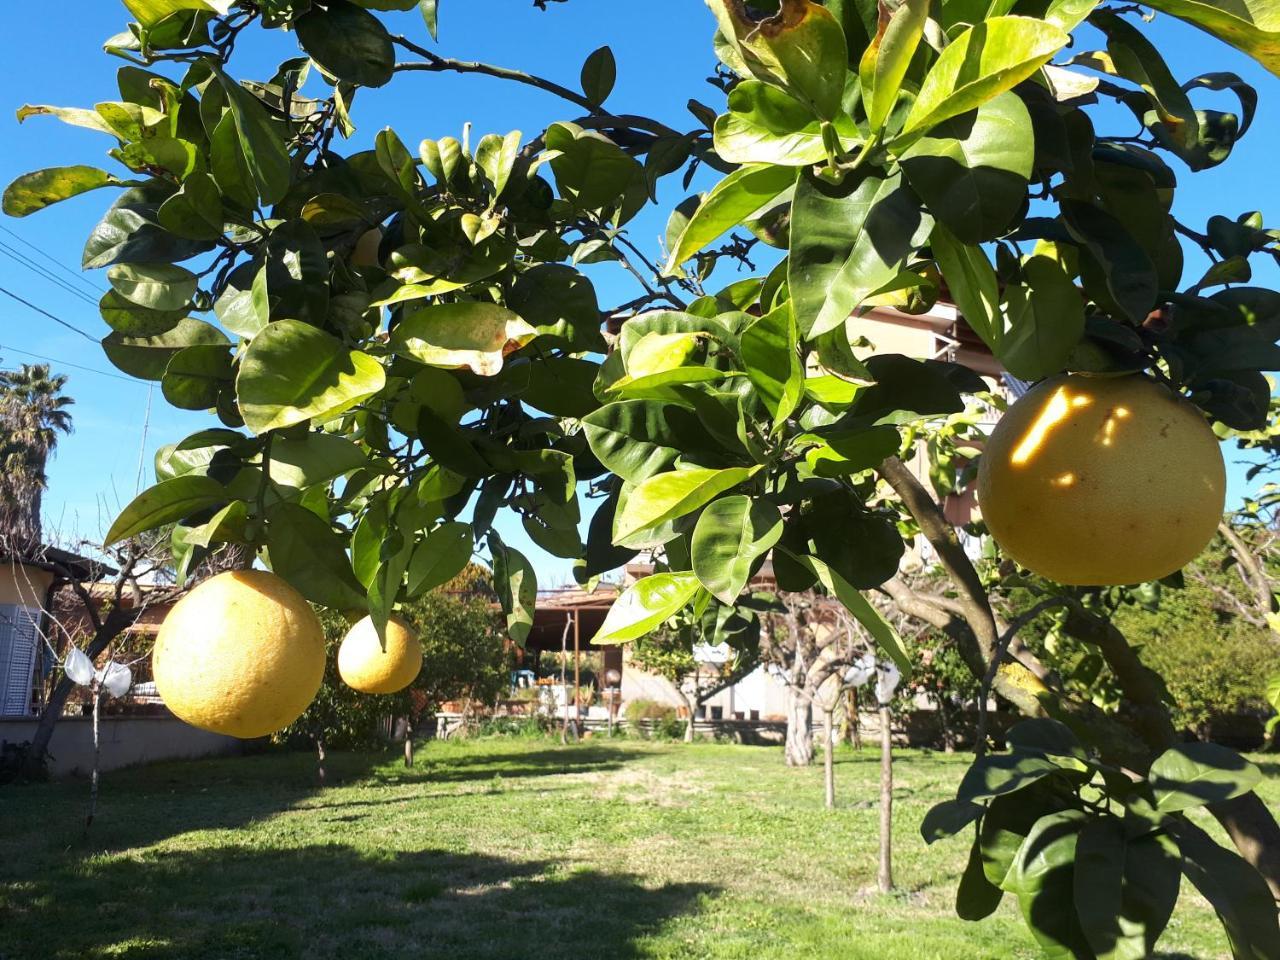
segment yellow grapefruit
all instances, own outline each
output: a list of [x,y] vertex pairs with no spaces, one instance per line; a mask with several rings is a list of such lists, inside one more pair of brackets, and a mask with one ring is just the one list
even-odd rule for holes
[[262,570],[239,570],[220,574],[202,583],[176,603],[159,629],[152,659],[156,689],[170,710],[187,723],[214,732],[242,738],[265,736],[288,725],[304,712],[319,690],[323,678],[326,656],[323,627],[305,598],[280,577]]
[[339,648],[337,662],[339,673],[344,682],[359,692],[374,694],[387,694],[400,691],[413,682],[422,667],[423,651],[417,635],[407,622],[397,617],[392,617],[386,625],[384,651],[371,618],[366,616],[351,628]]
[[1066,585],[1106,585],[1139,583],[1168,576],[1196,557],[1214,536],[1224,508],[1226,479],[1219,443],[1199,410],[1159,383],[1140,375],[1105,377],[1066,375],[1041,382],[1009,408],[986,443],[979,467],[978,496],[983,518],[994,538],[1010,557],[1034,572]]

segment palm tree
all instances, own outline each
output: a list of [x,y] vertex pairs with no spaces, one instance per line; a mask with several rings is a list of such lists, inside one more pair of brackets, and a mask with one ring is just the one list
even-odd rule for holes
[[60,433],[71,433],[72,423],[69,408],[74,401],[61,393],[67,382],[66,375],[51,375],[48,364],[23,365],[18,370],[0,371],[0,546],[9,552],[24,555],[39,549],[41,541],[41,500],[47,484],[46,465],[55,451]]

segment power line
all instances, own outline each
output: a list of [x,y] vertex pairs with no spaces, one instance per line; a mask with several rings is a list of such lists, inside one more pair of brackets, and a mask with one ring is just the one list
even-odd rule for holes
[[80,328],[60,318],[38,306],[13,293],[0,285],[0,293],[4,294],[72,331],[80,335],[91,342],[97,344],[99,340]]
[[61,359],[0,344],[0,351],[8,351],[52,363],[105,377],[121,380],[139,386],[150,386],[150,384],[133,377],[97,369]]
[[16,239],[21,243],[38,253],[60,270],[79,282],[87,286],[99,294],[105,292],[105,288],[91,281],[81,272],[74,271],[66,266],[60,261],[3,224],[0,224],[0,229]]
[[142,430],[135,487],[135,496],[140,492],[143,478],[146,448],[154,388],[154,383],[149,383]]
[[57,276],[0,240],[0,253],[6,256],[52,283],[68,293],[92,305],[97,306],[99,302],[83,291]]

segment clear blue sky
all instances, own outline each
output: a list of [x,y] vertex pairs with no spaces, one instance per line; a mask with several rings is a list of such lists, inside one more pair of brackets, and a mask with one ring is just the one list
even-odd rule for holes
[[[571,0],[539,12],[526,0],[442,0],[439,48],[446,55],[521,68],[576,88],[581,61],[599,45],[610,44],[619,63],[619,79],[608,105],[617,112],[646,112],[683,131],[696,125],[683,106],[691,96],[719,109],[723,97],[704,81],[713,68],[711,15],[699,0],[654,0],[638,5],[606,0]],[[76,368],[113,372],[99,346],[0,294],[0,356],[5,367],[35,360],[31,353],[51,358],[55,369],[70,375],[69,392],[76,398],[74,435],[64,439],[50,468],[45,510],[47,533],[62,540],[99,538],[120,505],[134,495],[141,453],[146,485],[155,449],[206,425],[205,415],[169,409],[156,388],[144,443],[143,424],[148,403],[148,385]],[[114,75],[121,62],[100,52],[103,40],[120,30],[128,17],[112,0],[65,0],[44,5],[0,3],[0,34],[13,39],[0,65],[0,181],[43,167],[85,162],[110,168],[107,137],[37,116],[18,128],[12,113],[24,103],[82,106],[117,98]],[[1209,70],[1233,70],[1258,88],[1262,100],[1254,127],[1225,166],[1193,176],[1175,161],[1182,184],[1177,211],[1184,221],[1201,229],[1208,215],[1261,209],[1269,225],[1280,224],[1280,200],[1272,188],[1280,144],[1280,82],[1246,57],[1163,15],[1153,27],[1155,41],[1181,79]],[[575,108],[543,92],[483,77],[442,74],[401,75],[388,88],[361,91],[356,102],[355,150],[365,147],[380,128],[391,124],[411,146],[424,137],[458,136],[465,121],[472,121],[475,136],[521,128],[529,137],[551,122],[576,117]],[[77,273],[82,243],[111,197],[106,190],[63,203],[26,219],[0,221],[0,285],[99,338],[107,331],[94,305],[15,262],[5,249],[20,252],[95,301],[105,281],[99,273],[74,279],[42,255]],[[290,35],[254,29],[244,35],[238,50],[237,76],[266,79],[280,60],[298,54]],[[677,178],[670,178],[662,212],[645,213],[629,227],[632,239],[655,257],[667,210],[682,197]],[[515,524],[502,525],[508,541],[529,551],[544,586],[569,580],[570,563],[538,552]],[[633,282],[609,268],[592,270],[604,306],[635,296]],[[393,30],[429,44],[424,25],[416,12],[384,15]],[[1254,279],[1272,286],[1280,282],[1280,273],[1268,268]],[[1233,471],[1233,498],[1244,492],[1239,469]],[[1203,264],[1198,254],[1190,254],[1187,277]],[[1233,101],[1223,96],[1221,109],[1235,109]]]

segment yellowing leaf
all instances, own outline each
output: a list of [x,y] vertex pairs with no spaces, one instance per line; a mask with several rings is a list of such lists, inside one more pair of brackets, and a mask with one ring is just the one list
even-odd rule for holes
[[391,332],[391,345],[396,352],[429,365],[452,369],[467,367],[479,376],[492,376],[501,371],[505,356],[523,347],[537,335],[537,331],[512,311],[491,303],[465,302],[426,306],[408,313]]

